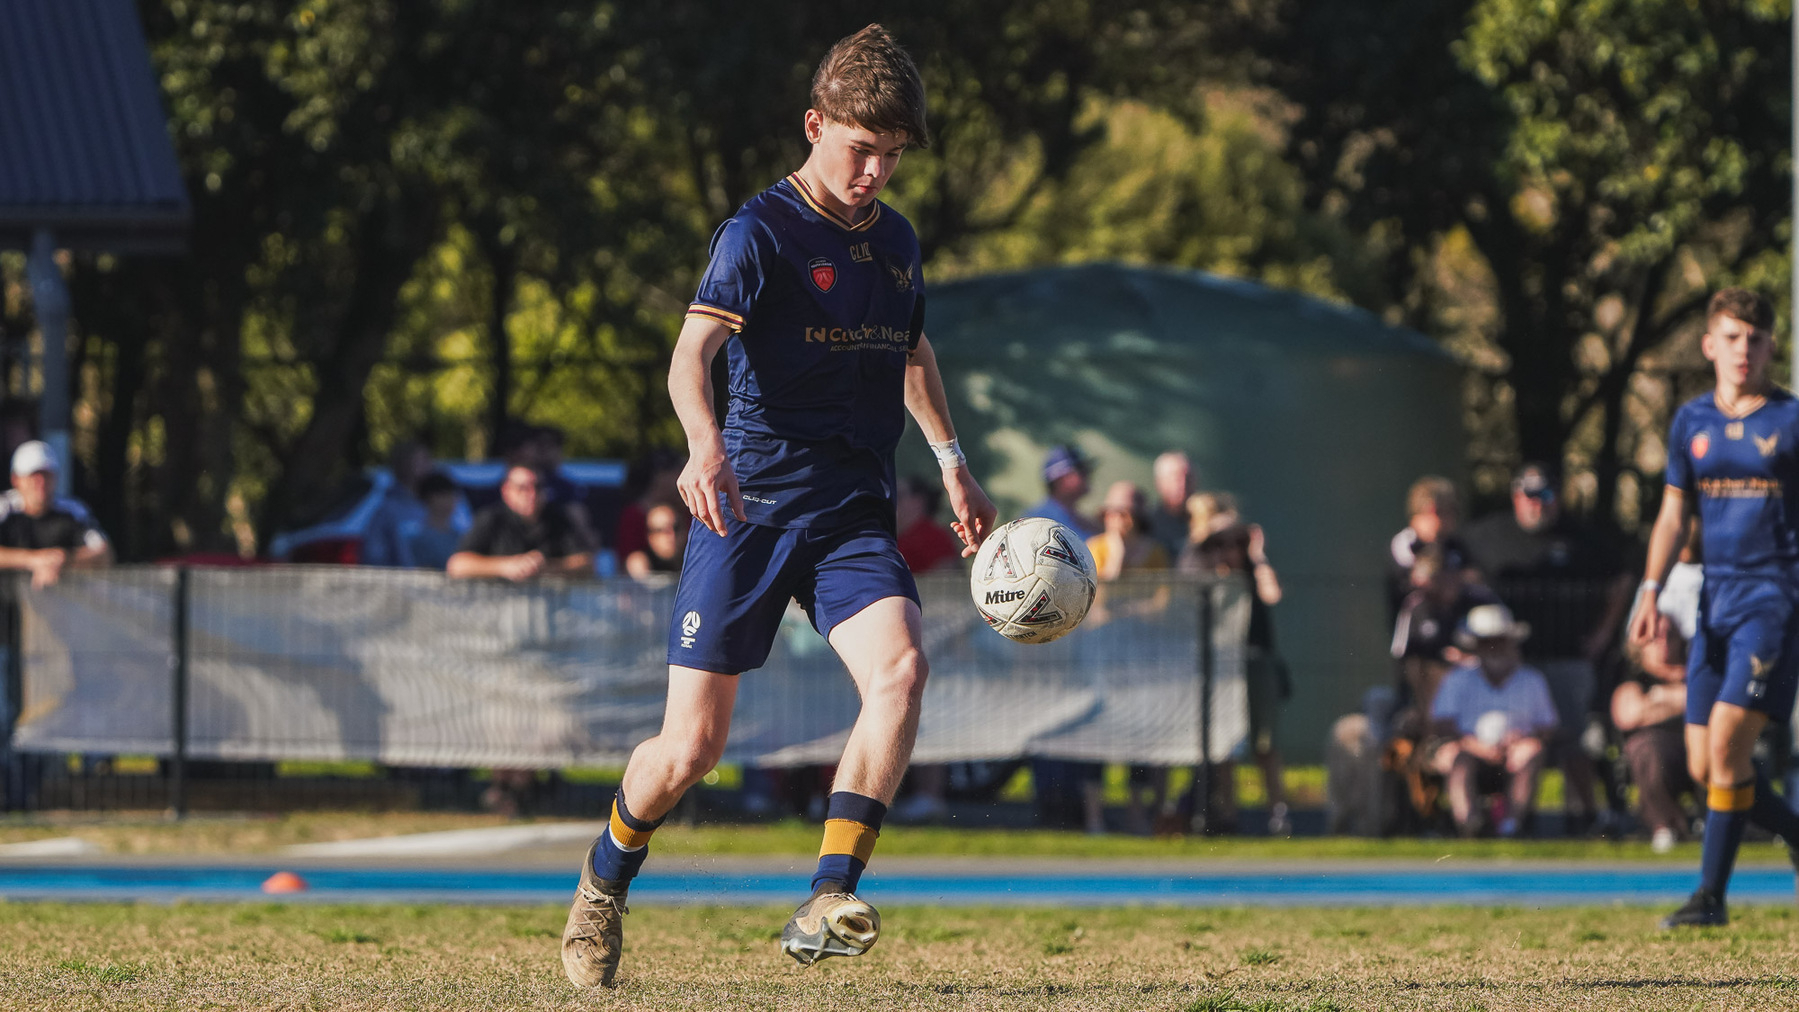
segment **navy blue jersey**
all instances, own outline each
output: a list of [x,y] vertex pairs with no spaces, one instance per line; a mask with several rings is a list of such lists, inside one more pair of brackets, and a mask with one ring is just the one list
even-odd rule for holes
[[1799,571],[1799,402],[1789,391],[1775,390],[1757,407],[1738,418],[1724,413],[1710,392],[1687,402],[1677,411],[1671,427],[1666,483],[1684,493],[1702,523],[1704,566],[1707,576],[1794,574]]
[[751,199],[714,234],[710,263],[689,312],[722,322],[738,332],[726,345],[729,371],[728,408],[723,427],[724,445],[742,490],[746,517],[755,524],[792,528],[835,525],[873,508],[889,510],[895,487],[893,454],[904,428],[904,380],[908,357],[922,333],[924,299],[919,247],[910,224],[878,201],[862,221],[853,225],[817,202],[796,173]]

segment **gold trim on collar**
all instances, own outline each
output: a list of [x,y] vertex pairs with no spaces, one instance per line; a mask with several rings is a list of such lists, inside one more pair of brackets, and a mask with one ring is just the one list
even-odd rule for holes
[[1726,417],[1732,419],[1745,419],[1767,404],[1767,399],[1766,395],[1759,395],[1739,405],[1738,410],[1734,412],[1728,409],[1719,401],[1716,390],[1713,394],[1714,406]]
[[854,223],[826,207],[816,199],[803,179],[795,172],[786,177],[806,204],[816,212],[834,224],[849,231],[864,231],[880,218],[883,206],[879,200],[875,201],[869,214],[860,223]]

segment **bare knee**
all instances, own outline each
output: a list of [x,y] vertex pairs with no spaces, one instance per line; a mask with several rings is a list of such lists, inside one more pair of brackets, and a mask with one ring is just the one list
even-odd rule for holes
[[673,738],[665,735],[665,751],[672,776],[685,786],[692,786],[717,766],[723,756],[725,741],[723,735],[713,735],[702,733],[695,733]]
[[913,708],[920,704],[930,666],[922,651],[915,647],[908,647],[874,672],[866,691],[868,696],[881,701]]

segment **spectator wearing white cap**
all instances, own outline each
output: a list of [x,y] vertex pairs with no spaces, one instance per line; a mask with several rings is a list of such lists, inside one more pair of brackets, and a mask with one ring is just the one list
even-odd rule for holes
[[112,562],[111,544],[79,504],[57,498],[58,464],[49,445],[35,440],[20,445],[12,457],[12,487],[0,503],[0,568],[29,571],[35,588],[54,584],[65,567],[103,566]]
[[1529,635],[1529,626],[1516,620],[1504,604],[1477,605],[1463,618],[1457,644],[1473,658],[1470,663],[1450,671],[1439,688],[1431,710],[1436,732],[1448,739],[1434,754],[1435,767],[1446,777],[1452,812],[1458,829],[1471,836],[1483,828],[1477,816],[1477,802],[1484,793],[1502,793],[1507,804],[1495,827],[1501,836],[1516,836],[1532,808],[1547,738],[1555,732],[1559,720],[1543,674],[1521,663],[1520,645]]

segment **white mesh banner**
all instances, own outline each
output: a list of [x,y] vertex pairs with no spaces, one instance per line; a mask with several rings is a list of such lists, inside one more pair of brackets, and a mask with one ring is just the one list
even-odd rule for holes
[[[188,756],[224,760],[363,759],[394,765],[550,767],[617,764],[660,727],[666,682],[666,635],[674,588],[625,582],[512,584],[450,580],[432,573],[331,567],[190,570],[186,634]],[[1022,646],[1005,641],[978,620],[962,576],[921,578],[926,653],[931,665],[915,761],[950,762],[1033,756],[1174,765],[1200,759],[1201,584],[1193,580],[1131,577],[1107,586],[1084,626],[1052,645]],[[178,578],[172,569],[124,569],[71,575],[56,587],[21,594],[23,704],[13,744],[27,750],[167,755],[173,750]],[[836,762],[859,709],[855,687],[834,653],[792,606],[767,665],[742,677],[727,759],[773,766]],[[1243,639],[1249,617],[1246,583],[1212,583],[1212,758],[1222,761],[1241,745],[1247,732]]]

